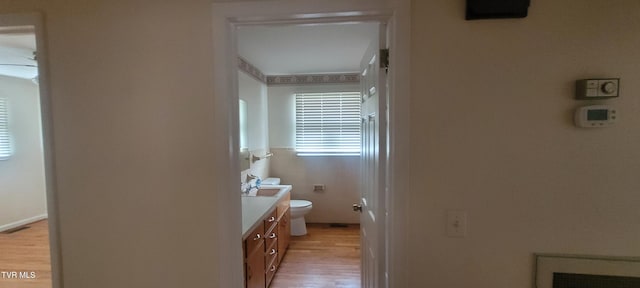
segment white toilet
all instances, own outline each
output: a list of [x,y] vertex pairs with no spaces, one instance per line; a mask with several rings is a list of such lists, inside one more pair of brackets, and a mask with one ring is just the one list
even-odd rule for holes
[[270,177],[261,181],[261,185],[280,185],[281,180],[280,178]]
[[301,236],[307,234],[306,224],[304,216],[311,211],[312,207],[312,202],[305,200],[290,200],[291,218],[291,236]]
[[[302,236],[307,234],[306,224],[304,216],[310,212],[312,208],[312,202],[305,200],[290,200],[291,218],[291,236]],[[261,181],[262,185],[280,185],[280,178],[270,177]]]

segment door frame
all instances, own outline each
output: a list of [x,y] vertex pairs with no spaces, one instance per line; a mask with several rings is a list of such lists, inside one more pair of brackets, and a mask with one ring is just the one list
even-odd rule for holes
[[46,35],[44,25],[44,19],[42,13],[20,13],[16,14],[0,14],[0,27],[13,26],[34,26],[35,30],[38,70],[38,76],[39,96],[41,109],[42,141],[44,155],[45,185],[49,239],[51,264],[51,272],[52,288],[58,288],[63,287],[63,274],[59,227],[59,219],[57,193],[54,152],[53,133],[52,109],[50,93],[48,65],[48,56],[46,44]]
[[[391,68],[388,75],[388,123],[387,127],[388,141],[386,155],[387,159],[386,224],[386,271],[379,271],[388,279],[389,287],[406,287],[406,267],[409,252],[404,245],[408,239],[408,191],[410,127],[409,107],[410,85],[410,0],[330,0],[320,1],[300,0],[226,1],[213,2],[213,27],[214,103],[217,123],[215,127],[227,133],[228,154],[216,162],[216,171],[228,171],[225,179],[238,179],[240,172],[236,147],[239,141],[238,116],[238,83],[236,55],[236,27],[243,25],[288,24],[301,23],[327,23],[361,21],[385,21],[389,26],[387,36],[390,53]],[[220,233],[218,247],[226,247],[217,251],[219,287],[241,287],[243,282],[241,235],[241,203],[237,181],[227,181],[218,185],[217,202],[218,228],[226,233]]]

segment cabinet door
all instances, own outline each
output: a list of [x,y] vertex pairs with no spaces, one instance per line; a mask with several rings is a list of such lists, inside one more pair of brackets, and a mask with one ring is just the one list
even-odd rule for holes
[[287,209],[283,216],[278,224],[278,262],[281,263],[285,253],[289,245],[290,233],[290,209]]
[[245,251],[245,278],[246,288],[265,288],[265,257],[264,253],[265,249],[264,228],[264,222],[260,220],[260,223],[250,234],[244,241]]
[[264,241],[260,241],[257,248],[253,253],[248,256],[246,264],[246,273],[245,277],[246,281],[246,288],[265,288],[265,264],[264,245]]
[[[261,243],[264,245],[264,224],[261,221],[259,225],[249,234],[245,241],[246,253],[246,257],[254,252],[258,247]],[[264,251],[264,246],[260,250]]]

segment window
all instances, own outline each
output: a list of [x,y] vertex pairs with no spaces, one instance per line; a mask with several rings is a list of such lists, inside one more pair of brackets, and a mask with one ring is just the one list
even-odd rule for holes
[[359,92],[338,92],[336,93],[300,93],[295,95],[296,103],[296,150],[300,156],[334,155],[360,155],[361,119],[360,111],[361,107],[361,97]]
[[6,98],[0,98],[0,160],[5,160],[9,158],[12,154],[11,140],[10,138],[8,122],[8,102]]

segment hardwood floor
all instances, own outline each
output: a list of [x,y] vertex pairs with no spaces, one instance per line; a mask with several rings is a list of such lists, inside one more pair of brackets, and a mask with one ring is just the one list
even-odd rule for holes
[[[43,220],[35,223],[29,224],[30,228],[18,231],[10,234],[0,233],[0,287],[5,288],[51,288],[51,270],[47,220]],[[20,272],[28,272],[22,276],[35,276],[35,279],[20,279]],[[10,272],[17,272],[16,277]]]
[[292,236],[290,246],[270,287],[275,288],[360,288],[360,236],[359,225],[350,225],[346,227],[331,227],[327,224],[307,224],[308,235],[297,237]]
[[[292,237],[290,246],[270,287],[279,288],[360,288],[360,234],[358,225],[350,225],[346,227],[331,227],[327,224],[307,224],[308,234],[304,236]],[[51,288],[50,262],[47,220],[29,224],[30,228],[10,234],[0,233],[0,272],[35,272],[36,279],[10,279],[0,274],[0,288]]]

